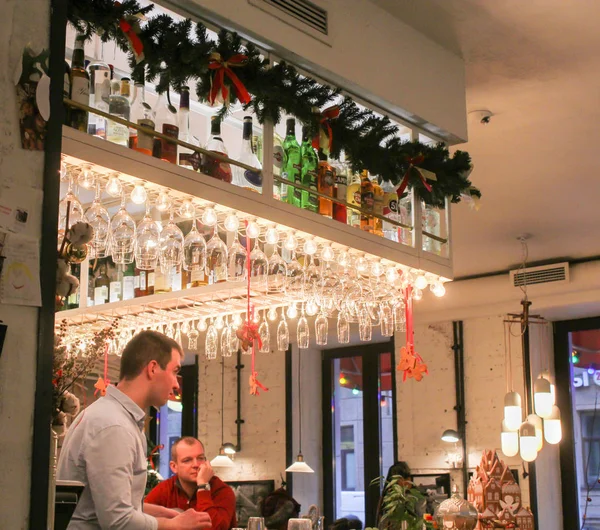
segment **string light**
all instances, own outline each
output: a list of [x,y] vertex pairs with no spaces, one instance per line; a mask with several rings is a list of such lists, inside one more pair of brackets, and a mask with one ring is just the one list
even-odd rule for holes
[[117,176],[113,176],[109,178],[109,179],[105,189],[106,193],[112,197],[120,197],[122,193],[122,185],[120,180]]
[[147,198],[147,193],[145,187],[142,185],[138,184],[133,189],[130,196],[133,203],[138,205],[146,203]]
[[272,307],[268,310],[267,317],[270,321],[274,321],[276,320],[278,315],[277,312],[276,308]]
[[193,203],[189,200],[184,200],[179,209],[179,214],[183,217],[189,219],[193,218],[195,215],[195,207]]
[[414,284],[416,289],[422,290],[426,288],[428,284],[427,278],[422,274],[421,274],[416,277]]
[[295,318],[298,316],[298,311],[295,304],[291,304],[288,308],[286,313],[288,318],[294,319]]
[[314,240],[310,239],[307,239],[304,244],[303,249],[304,253],[311,256],[315,254],[317,250],[317,245]]
[[201,219],[203,224],[210,227],[215,226],[217,223],[218,218],[214,208],[210,207],[207,207],[204,211]]
[[298,244],[296,239],[294,235],[290,232],[287,235],[286,240],[285,238],[284,246],[288,251],[292,251],[296,250]]
[[249,238],[255,239],[259,237],[260,233],[260,228],[258,224],[254,221],[250,221],[252,222],[249,222],[246,229],[246,233]]
[[278,243],[279,239],[279,234],[276,228],[275,227],[271,227],[269,228],[268,228],[265,235],[265,239],[268,244],[275,245]]
[[237,232],[237,231],[239,227],[239,220],[236,214],[230,213],[232,214],[227,215],[224,222],[225,229],[229,232]]
[[171,206],[172,202],[170,196],[166,192],[162,191],[158,195],[157,200],[156,198],[155,205],[156,209],[160,211],[160,212],[164,212],[168,210]]
[[396,282],[399,277],[398,273],[395,267],[389,267],[386,271],[385,275],[388,282],[392,284]]
[[374,261],[371,266],[371,274],[376,277],[380,277],[383,273],[384,269],[380,261]]
[[333,261],[335,257],[335,253],[332,247],[331,246],[327,246],[325,247],[324,247],[321,253],[321,256],[324,261],[329,262]]
[[423,291],[420,289],[419,288],[415,288],[412,292],[412,296],[415,301],[420,301],[423,297]]

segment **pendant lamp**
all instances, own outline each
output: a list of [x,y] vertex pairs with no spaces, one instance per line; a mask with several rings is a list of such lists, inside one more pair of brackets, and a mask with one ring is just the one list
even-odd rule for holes
[[535,426],[527,421],[525,421],[519,428],[520,455],[523,460],[527,462],[533,462],[537,457],[537,442]]
[[231,443],[224,443],[224,358],[221,359],[222,369],[222,392],[221,415],[221,439],[222,443],[219,450],[219,454],[210,461],[211,467],[234,467],[234,463],[228,455],[235,454],[236,450],[234,445]]
[[534,383],[534,405],[536,414],[541,418],[546,418],[550,416],[552,412],[552,408],[554,404],[554,399],[552,394],[550,382],[544,377],[540,376]]
[[541,418],[536,414],[531,414],[527,416],[527,421],[533,425],[534,425],[536,436],[536,448],[537,452],[541,451],[543,447],[543,442],[544,438],[543,431],[543,423]]
[[519,436],[518,432],[512,430],[507,427],[505,421],[502,421],[501,442],[501,450],[504,455],[508,457],[512,457],[517,455],[519,451]]
[[302,438],[302,416],[301,403],[302,399],[301,390],[301,353],[298,349],[297,356],[298,354],[298,407],[299,429],[299,451],[295,461],[286,470],[286,472],[307,473],[314,473],[313,469],[308,466],[304,460],[301,448]]
[[544,426],[544,433],[545,439],[548,444],[557,444],[561,441],[562,437],[562,431],[560,414],[560,410],[557,405],[553,405],[551,415],[543,420]]

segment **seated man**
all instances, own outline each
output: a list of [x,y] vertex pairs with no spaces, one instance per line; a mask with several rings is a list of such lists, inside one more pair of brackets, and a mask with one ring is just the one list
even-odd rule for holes
[[232,489],[214,475],[212,468],[205,455],[203,444],[194,437],[182,437],[172,445],[170,467],[175,475],[159,484],[149,492],[144,501],[144,512],[155,517],[175,517],[179,511],[191,508],[209,514],[212,524],[212,530],[229,530],[236,526],[236,502],[235,495]]

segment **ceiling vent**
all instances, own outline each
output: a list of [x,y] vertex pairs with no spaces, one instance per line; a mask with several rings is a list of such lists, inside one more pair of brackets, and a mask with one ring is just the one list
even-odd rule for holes
[[298,29],[322,40],[328,36],[328,12],[317,5],[307,0],[247,0],[250,4],[263,10]]
[[510,278],[511,284],[515,287],[520,287],[550,283],[569,283],[569,266],[568,262],[561,263],[537,267],[532,267],[523,269],[519,269],[510,271]]

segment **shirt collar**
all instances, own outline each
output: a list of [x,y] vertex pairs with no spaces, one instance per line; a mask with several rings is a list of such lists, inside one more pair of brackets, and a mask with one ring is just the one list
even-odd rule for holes
[[108,385],[106,392],[106,396],[116,400],[133,418],[136,423],[142,428],[143,427],[146,414],[131,398],[122,392],[116,387],[113,385]]

